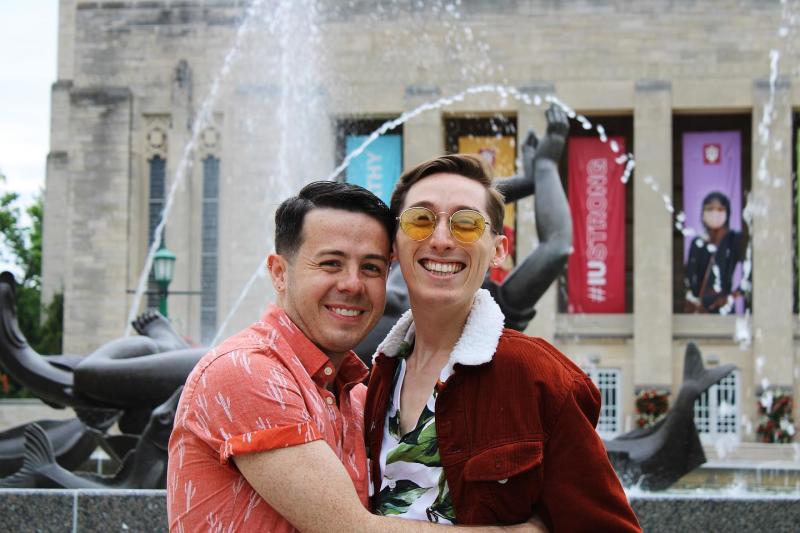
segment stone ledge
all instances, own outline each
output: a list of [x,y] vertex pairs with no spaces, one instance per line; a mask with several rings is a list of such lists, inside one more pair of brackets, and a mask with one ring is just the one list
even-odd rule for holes
[[[46,531],[71,532],[86,531],[167,532],[165,490],[118,490],[0,489],[0,511],[5,531]],[[632,495],[631,503],[645,531],[657,533],[723,531],[792,531],[800,522],[800,494],[767,496],[758,495],[692,495],[661,493]]]
[[3,530],[8,531],[39,531],[56,532],[117,531],[149,533],[168,531],[166,512],[166,492],[162,490],[101,490],[33,489],[0,489],[0,514],[3,518]]
[[719,531],[795,531],[800,519],[800,495],[777,495],[770,497],[759,495],[728,496],[723,494],[698,496],[684,495],[655,494],[631,496],[631,504],[638,517],[644,531],[656,533],[677,533]]

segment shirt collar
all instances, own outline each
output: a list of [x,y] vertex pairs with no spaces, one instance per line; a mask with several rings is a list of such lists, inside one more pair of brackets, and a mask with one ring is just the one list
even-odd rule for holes
[[346,354],[341,362],[338,375],[332,361],[315,344],[310,341],[302,331],[289,317],[283,309],[271,303],[265,313],[262,320],[277,330],[286,342],[314,382],[320,387],[325,388],[336,378],[342,385],[350,383],[363,381],[368,375],[368,369],[352,350]]
[[[504,328],[504,317],[499,307],[486,289],[479,289],[476,293],[468,317],[461,335],[451,353],[448,363],[441,371],[440,379],[443,383],[452,374],[455,363],[470,366],[483,364],[492,360]],[[377,349],[376,356],[381,353],[391,358],[403,353],[414,342],[415,330],[412,311],[408,310],[398,321]]]

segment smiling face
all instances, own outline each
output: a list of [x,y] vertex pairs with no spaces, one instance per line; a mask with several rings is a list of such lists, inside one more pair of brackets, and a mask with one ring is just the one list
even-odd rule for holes
[[480,182],[458,175],[441,173],[426,177],[417,182],[408,190],[402,208],[420,206],[428,208],[438,215],[437,223],[433,234],[425,240],[414,241],[398,228],[395,246],[395,254],[399,262],[408,287],[413,308],[422,309],[430,305],[454,307],[467,311],[470,307],[475,293],[482,284],[490,264],[502,262],[507,254],[508,243],[505,236],[497,235],[488,227],[476,242],[467,244],[458,241],[450,233],[447,220],[452,213],[462,209],[471,209],[479,212],[488,220],[487,207],[487,190]]
[[335,209],[319,208],[307,213],[303,222],[302,241],[294,256],[269,255],[268,266],[278,297],[278,304],[313,343],[330,357],[335,358],[350,350],[364,338],[383,314],[389,256],[389,239],[382,225],[366,214]]

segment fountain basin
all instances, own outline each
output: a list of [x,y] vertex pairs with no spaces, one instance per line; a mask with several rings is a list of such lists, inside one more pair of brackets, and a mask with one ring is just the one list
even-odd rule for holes
[[[86,531],[167,532],[166,490],[106,490],[0,489],[0,513],[6,531],[56,531],[71,532]],[[766,531],[794,531],[800,521],[800,492],[768,495],[735,491],[719,494],[698,491],[689,493],[663,492],[631,494],[630,500],[644,530],[649,532]]]

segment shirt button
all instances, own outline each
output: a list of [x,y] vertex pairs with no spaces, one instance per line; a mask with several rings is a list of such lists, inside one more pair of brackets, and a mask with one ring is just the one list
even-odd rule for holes
[[333,398],[327,396],[325,400],[328,405],[332,405],[333,403]]
[[333,371],[333,369],[329,367],[325,367],[324,370],[324,374],[328,376],[332,375]]
[[498,480],[499,485],[500,484],[504,484],[508,482],[508,478],[505,478],[503,479]]

